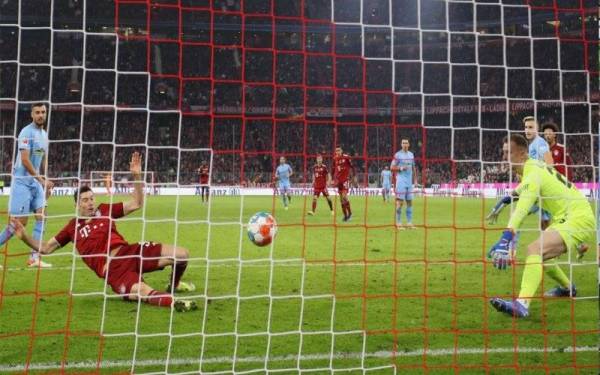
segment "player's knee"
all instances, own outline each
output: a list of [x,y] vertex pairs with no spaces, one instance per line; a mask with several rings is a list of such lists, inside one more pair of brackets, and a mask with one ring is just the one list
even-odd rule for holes
[[186,248],[181,247],[177,247],[176,252],[176,259],[179,260],[187,260],[189,257],[189,250]]

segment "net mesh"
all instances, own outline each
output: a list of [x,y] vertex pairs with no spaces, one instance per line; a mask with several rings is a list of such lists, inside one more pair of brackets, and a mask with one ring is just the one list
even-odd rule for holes
[[[149,198],[141,215],[121,223],[133,239],[165,241],[192,247],[188,274],[199,289],[186,297],[198,300],[201,312],[184,316],[137,304],[126,305],[83,267],[75,251],[53,253],[54,269],[25,272],[22,263],[28,253],[14,240],[4,247],[0,299],[0,339],[10,354],[0,356],[0,372],[33,370],[156,373],[370,372],[395,373],[530,371],[587,373],[597,369],[597,252],[593,243],[585,261],[577,263],[570,254],[558,262],[580,289],[577,297],[564,300],[535,297],[529,321],[497,316],[487,299],[518,296],[524,256],[509,273],[498,275],[485,259],[502,226],[487,226],[483,220],[495,198],[508,192],[515,177],[501,160],[501,141],[511,131],[523,131],[522,118],[534,114],[540,124],[554,122],[573,163],[568,167],[569,179],[590,196],[595,195],[598,109],[598,5],[589,0],[475,2],[426,0],[217,0],[105,1],[5,2],[0,5],[0,109],[2,176],[9,183],[17,133],[29,120],[29,106],[35,101],[49,101],[49,176],[56,182],[55,194],[72,192],[77,183],[127,169],[132,151],[143,152],[147,192],[162,196]],[[397,231],[393,205],[381,203],[378,179],[405,137],[411,142],[421,188],[414,192],[415,231]],[[330,221],[324,199],[318,199],[318,218],[310,219],[312,167],[318,154],[332,170],[333,150],[339,145],[351,156],[359,183],[349,191],[354,216],[349,225],[341,221],[339,196],[331,189],[336,214]],[[269,210],[279,222],[279,233],[272,247],[258,251],[246,238],[245,224],[252,213]],[[290,211],[284,210],[274,173],[282,155],[293,168]],[[211,199],[205,207],[185,196],[197,194],[199,161],[209,161]],[[50,200],[47,233],[59,228],[73,210]],[[524,231],[521,248],[535,238],[534,223]],[[552,281],[544,279],[540,289],[549,290]]]

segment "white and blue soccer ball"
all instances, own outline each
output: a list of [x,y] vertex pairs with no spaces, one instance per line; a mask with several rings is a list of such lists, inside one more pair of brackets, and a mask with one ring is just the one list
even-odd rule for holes
[[258,212],[251,217],[248,223],[247,230],[247,234],[250,240],[257,246],[266,246],[272,242],[277,232],[277,224],[274,218],[270,213],[264,212]]

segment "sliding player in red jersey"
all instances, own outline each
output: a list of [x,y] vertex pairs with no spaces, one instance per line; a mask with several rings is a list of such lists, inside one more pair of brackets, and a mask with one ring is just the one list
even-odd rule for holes
[[318,197],[322,194],[326,199],[330,209],[332,215],[334,215],[333,206],[332,202],[329,196],[327,188],[331,181],[331,176],[326,165],[323,162],[323,158],[321,155],[317,155],[317,163],[312,167],[313,175],[313,191],[314,195],[312,203],[312,211],[308,211],[308,215],[314,215],[316,210]]
[[337,147],[335,151],[334,164],[335,172],[334,170],[335,185],[337,186],[343,212],[344,216],[343,221],[348,221],[352,218],[352,213],[349,200],[347,195],[349,189],[350,179],[354,179],[355,173],[355,169],[348,154],[344,154],[341,147]]
[[[177,311],[195,310],[197,306],[195,302],[190,300],[175,299],[171,292],[176,291],[193,291],[195,288],[193,284],[180,281],[186,269],[189,251],[183,247],[151,242],[144,242],[133,244],[128,243],[118,231],[114,220],[139,210],[143,205],[143,184],[141,178],[141,154],[134,152],[131,159],[130,169],[135,182],[131,200],[117,203],[95,205],[94,194],[90,186],[82,186],[76,191],[75,196],[78,212],[77,218],[71,219],[59,233],[45,243],[33,239],[25,232],[22,224],[17,220],[11,220],[16,235],[31,248],[43,254],[48,254],[72,242],[86,265],[99,277],[105,279],[114,291],[126,300],[141,300],[149,304],[167,307],[174,306]],[[171,266],[173,271],[166,293],[158,291],[146,284],[142,275],[145,273],[163,269],[167,266]]]

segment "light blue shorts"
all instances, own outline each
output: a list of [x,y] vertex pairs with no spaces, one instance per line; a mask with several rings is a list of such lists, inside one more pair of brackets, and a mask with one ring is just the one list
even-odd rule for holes
[[395,191],[396,195],[396,199],[409,201],[413,199],[413,186],[412,185],[398,184],[397,183]]
[[11,216],[27,215],[32,213],[39,209],[44,207],[45,203],[45,195],[41,184],[36,181],[31,184],[25,184],[13,179],[13,183],[11,187],[9,208]]

